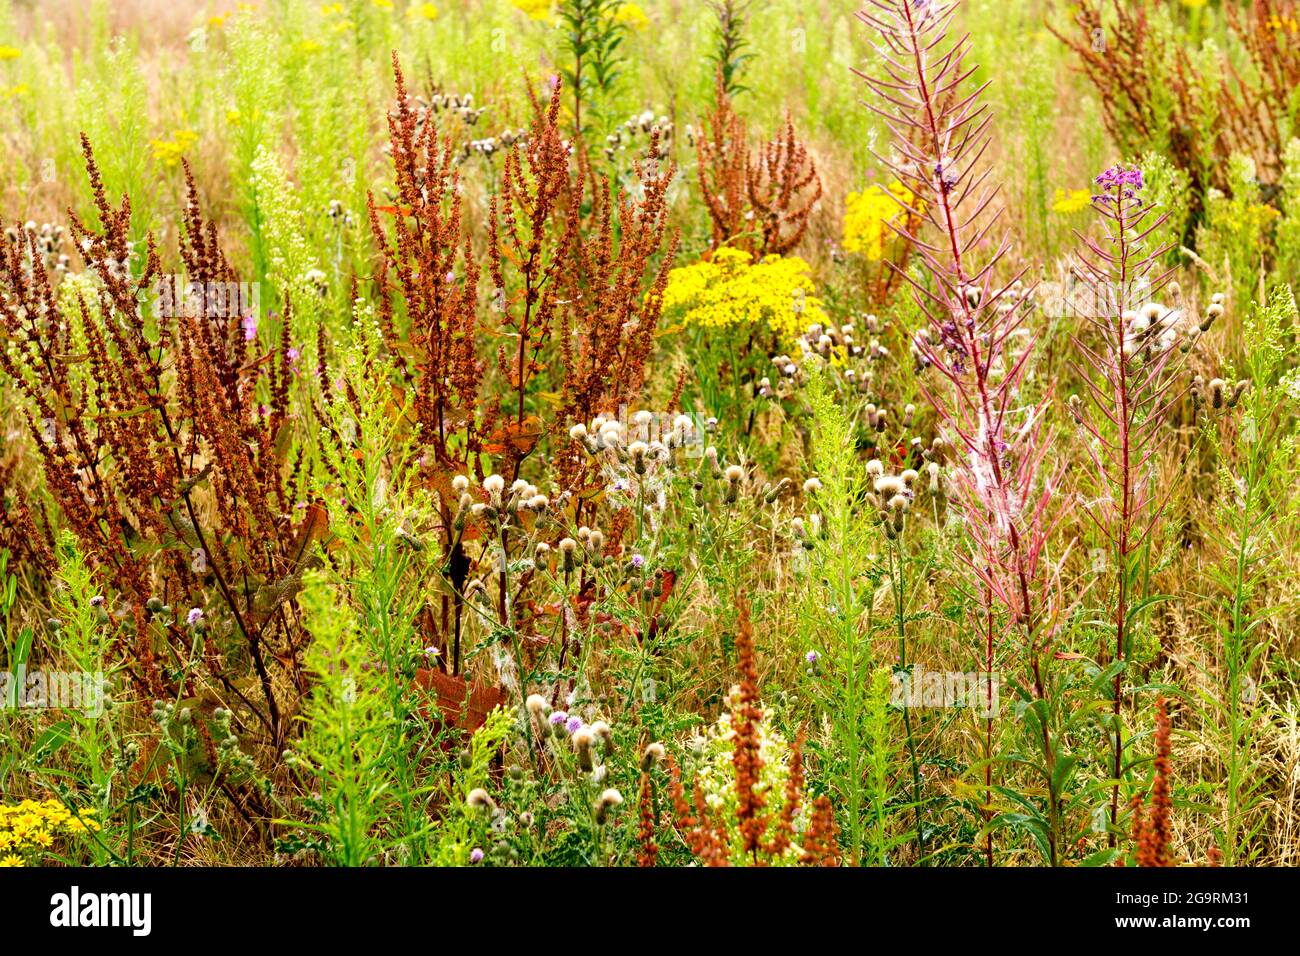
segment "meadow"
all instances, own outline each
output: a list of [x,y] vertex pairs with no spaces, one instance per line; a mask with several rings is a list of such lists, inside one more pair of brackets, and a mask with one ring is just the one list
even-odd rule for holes
[[0,2],[0,866],[467,866],[1238,867],[1300,864],[1300,500],[1300,313],[1300,11],[1292,0],[445,0]]

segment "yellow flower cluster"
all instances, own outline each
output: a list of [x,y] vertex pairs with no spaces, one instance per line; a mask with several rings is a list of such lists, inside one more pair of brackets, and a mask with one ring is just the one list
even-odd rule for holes
[[682,324],[706,327],[723,327],[746,323],[765,322],[785,340],[792,341],[811,323],[828,321],[821,300],[813,295],[815,287],[810,277],[810,267],[802,258],[769,256],[756,263],[747,251],[725,247],[716,251],[711,260],[702,260],[692,265],[674,269],[669,274],[663,303],[666,314],[683,311]]
[[8,46],[0,45],[0,61],[16,59],[21,55],[21,50],[17,48]]
[[645,28],[650,23],[643,9],[635,3],[622,3],[615,12],[615,21],[638,30]]
[[25,800],[15,805],[0,804],[0,866],[24,866],[30,858],[53,845],[56,837],[62,834],[78,834],[101,829],[99,823],[93,819],[93,810],[82,810],[74,814],[58,798],[41,801]]
[[1055,190],[1052,210],[1059,213],[1072,214],[1087,208],[1091,202],[1091,192],[1086,189],[1071,189],[1067,191],[1059,188]]
[[887,189],[876,184],[860,193],[850,193],[847,198],[844,226],[844,249],[850,253],[859,253],[869,260],[877,261],[883,258],[887,244],[895,236],[888,224],[895,222],[904,214],[895,197],[920,212],[921,206],[915,194],[901,183],[894,182]]
[[552,18],[552,12],[555,4],[553,0],[511,0],[512,5],[527,14],[533,20],[548,20]]
[[182,129],[174,132],[170,140],[151,140],[154,158],[167,167],[174,167],[178,165],[184,155],[198,140],[198,134],[188,129]]
[[1268,27],[1274,31],[1279,33],[1284,32],[1295,34],[1300,31],[1300,23],[1294,16],[1279,16],[1275,15],[1270,17],[1267,23]]

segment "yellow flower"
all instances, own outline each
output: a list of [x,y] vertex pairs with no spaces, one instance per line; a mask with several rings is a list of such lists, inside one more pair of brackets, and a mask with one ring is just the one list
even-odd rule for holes
[[313,40],[303,40],[298,46],[299,53],[310,54],[321,50],[321,44]]
[[894,234],[888,224],[898,222],[904,211],[894,197],[919,211],[919,199],[904,185],[895,181],[887,189],[876,184],[860,193],[850,193],[847,198],[843,230],[845,251],[852,253],[859,253],[869,260],[876,261],[884,258],[886,246]]
[[725,327],[739,324],[764,322],[786,341],[793,341],[809,324],[828,320],[810,277],[810,266],[798,257],[769,256],[756,263],[746,251],[725,247],[715,251],[712,258],[670,271],[663,299],[665,313],[681,313],[681,324],[708,327]]
[[1206,0],[1181,0],[1183,6],[1193,9],[1198,9],[1204,7],[1206,4]]
[[331,4],[325,4],[321,5],[320,10],[321,15],[327,17],[337,15],[341,15],[345,12],[341,3],[333,3]]
[[337,33],[342,33],[347,32],[353,28],[353,24],[351,20],[344,19],[334,24],[331,28],[332,32]]
[[238,125],[241,120],[241,112],[235,109],[228,109],[226,112],[226,120],[229,125]]
[[1091,203],[1091,192],[1086,189],[1075,189],[1065,190],[1057,188],[1054,193],[1054,200],[1051,207],[1053,211],[1065,214],[1072,214],[1087,208]]
[[208,18],[207,25],[215,29],[220,29],[224,24],[230,14],[223,14],[214,16]]
[[28,94],[30,92],[29,87],[25,84],[20,84],[0,90],[0,95],[5,99],[11,99]]
[[615,21],[641,30],[650,24],[648,18],[640,6],[634,3],[622,3],[615,12]]
[[439,13],[438,9],[433,3],[425,2],[412,7],[408,11],[408,16],[429,21],[435,20]]
[[21,857],[11,854],[0,859],[0,867],[23,867],[25,864]]
[[0,61],[16,59],[21,55],[21,50],[14,47],[4,46],[0,46]]
[[376,7],[382,9],[389,10],[393,9],[393,4],[392,0],[372,0],[372,4]]
[[547,20],[552,19],[554,0],[511,0],[513,6],[527,14],[532,20]]
[[170,140],[151,140],[154,158],[167,167],[173,167],[179,165],[184,155],[198,140],[198,134],[188,129],[182,129],[174,132]]

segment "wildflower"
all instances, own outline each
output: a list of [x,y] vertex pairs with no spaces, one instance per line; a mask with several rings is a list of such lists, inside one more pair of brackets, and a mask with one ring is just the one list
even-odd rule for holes
[[803,485],[803,494],[808,495],[819,493],[822,489],[822,484],[817,478],[813,477],[806,480]]
[[567,537],[560,541],[558,546],[562,557],[565,572],[571,572],[574,568],[577,562],[577,543],[573,538]]
[[[681,324],[715,328],[765,323],[787,341],[795,340],[807,320],[826,321],[822,300],[816,297],[809,264],[799,257],[768,256],[756,262],[748,252],[725,246],[715,251],[710,259],[671,270],[663,298],[665,314],[675,311],[681,315]],[[802,313],[794,311],[791,304],[798,299],[802,305]]]
[[593,734],[603,742],[607,748],[613,745],[612,730],[606,721],[598,720],[590,724]]
[[916,209],[918,205],[918,197],[899,182],[894,182],[887,189],[876,184],[860,193],[850,193],[847,198],[843,230],[844,236],[843,247],[847,252],[861,254],[871,262],[884,259],[887,244],[894,234],[890,226],[905,212],[899,202]]
[[470,851],[469,859],[472,864],[479,864],[483,859],[485,854],[483,850],[477,847]]
[[590,727],[579,726],[573,733],[571,740],[572,746],[578,757],[580,767],[585,772],[591,772],[595,766],[592,752],[595,736]]
[[1092,197],[1100,203],[1110,203],[1119,198],[1132,199],[1144,186],[1143,176],[1141,168],[1116,165],[1102,172],[1096,179],[1096,184],[1102,187],[1102,195]]
[[609,788],[602,792],[598,800],[596,810],[596,823],[603,825],[610,810],[619,806],[624,802],[621,794],[617,789]]
[[9,46],[0,46],[0,61],[16,59],[21,55],[21,50],[17,48]]
[[467,796],[467,804],[470,808],[491,811],[495,811],[496,806],[494,801],[485,789],[481,788],[476,788],[471,790]]
[[662,743],[656,742],[651,742],[644,750],[641,763],[641,770],[646,773],[655,765],[665,759],[666,753],[665,749]]
[[186,622],[188,626],[195,627],[203,621],[204,617],[204,612],[199,608],[195,607],[190,609],[186,616]]
[[578,715],[569,716],[565,724],[566,729],[571,733],[575,733],[584,726],[583,720]]
[[642,8],[634,3],[623,3],[616,8],[614,18],[616,22],[640,30],[649,25],[649,20]]
[[434,21],[438,16],[439,12],[437,7],[433,3],[427,2],[412,6],[408,11],[408,16],[414,19],[422,19],[428,21]]
[[564,724],[568,719],[568,713],[562,710],[556,710],[551,713],[549,717],[549,722],[553,725],[558,726]]
[[1067,215],[1077,213],[1088,207],[1091,201],[1091,192],[1086,189],[1071,189],[1067,191],[1059,188],[1055,190],[1052,210]]
[[525,13],[533,20],[545,20],[552,19],[555,0],[511,0],[513,6]]
[[484,490],[488,493],[490,499],[494,505],[499,505],[501,501],[501,496],[505,485],[504,478],[498,474],[488,475],[484,480],[483,485]]
[[241,320],[241,326],[243,330],[245,342],[252,341],[256,338],[258,329],[258,317],[254,314],[250,313],[243,316]]
[[175,130],[170,139],[164,140],[155,139],[150,141],[153,151],[154,158],[159,161],[165,166],[172,167],[178,166],[183,156],[198,140],[198,134],[188,129]]
[[805,656],[806,662],[811,665],[816,664],[820,656],[816,650],[809,650]]
[[545,698],[537,694],[530,694],[526,701],[526,709],[535,717],[539,717],[548,709],[548,704]]

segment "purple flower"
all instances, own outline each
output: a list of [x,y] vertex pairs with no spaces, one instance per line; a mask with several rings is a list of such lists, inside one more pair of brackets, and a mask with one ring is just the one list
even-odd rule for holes
[[569,717],[565,725],[567,730],[571,733],[575,732],[583,726],[583,720],[575,715],[570,717]]
[[814,664],[819,660],[819,655],[815,650],[811,650],[806,653],[805,659],[809,665]]
[[632,566],[638,570],[644,567],[645,563],[645,557],[640,554],[634,554],[631,559]]
[[246,342],[251,341],[256,338],[258,327],[258,319],[255,314],[250,313],[243,316],[241,320],[241,325],[244,332],[244,338]]
[[190,609],[186,617],[187,625],[193,627],[202,621],[204,617],[203,611],[196,607]]
[[472,864],[476,864],[482,861],[484,857],[484,852],[479,848],[474,848],[470,854],[469,859]]
[[550,724],[558,725],[567,721],[568,715],[565,711],[557,710],[551,713],[549,717]]
[[1097,176],[1096,182],[1102,189],[1104,195],[1093,197],[1102,202],[1110,202],[1116,198],[1131,199],[1145,186],[1141,168],[1116,165],[1107,169]]

